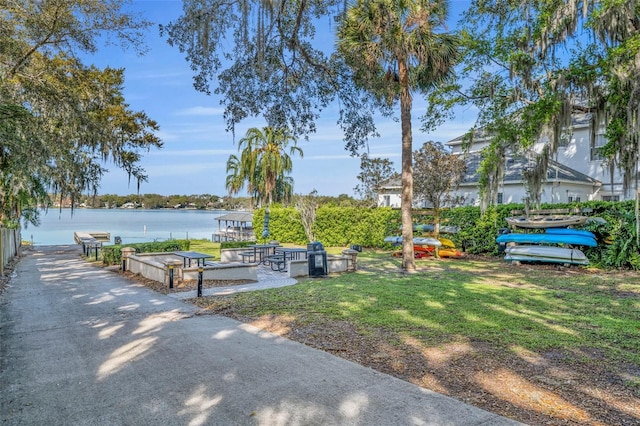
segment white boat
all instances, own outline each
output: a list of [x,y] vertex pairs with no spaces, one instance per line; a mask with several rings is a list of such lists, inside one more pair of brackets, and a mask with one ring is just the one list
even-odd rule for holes
[[509,225],[522,228],[553,228],[573,226],[579,226],[585,224],[588,218],[585,216],[576,215],[572,216],[562,215],[542,215],[540,216],[528,216],[509,217],[505,219]]
[[505,260],[519,261],[538,262],[565,263],[583,265],[587,265],[589,261],[585,254],[579,249],[550,246],[528,245],[518,245],[514,246],[510,246],[505,249]]
[[388,242],[394,244],[401,244],[402,242],[402,236],[390,236],[384,238],[384,242]]
[[442,246],[442,242],[435,238],[429,237],[419,237],[413,239],[414,245],[420,245],[425,246],[438,247]]
[[[413,231],[424,232],[434,232],[434,224],[413,224]],[[439,228],[439,233],[447,233],[454,234],[460,232],[460,226],[441,225]]]

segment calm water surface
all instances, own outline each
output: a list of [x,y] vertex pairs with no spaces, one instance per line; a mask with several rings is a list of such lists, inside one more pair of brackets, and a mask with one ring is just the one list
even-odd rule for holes
[[230,212],[219,210],[175,210],[109,209],[74,209],[73,214],[70,209],[51,209],[47,212],[41,212],[41,224],[37,227],[30,225],[22,228],[22,238],[28,241],[32,240],[35,245],[48,245],[75,244],[74,237],[74,232],[83,232],[102,231],[111,233],[111,244],[116,236],[121,237],[123,243],[131,243],[171,239],[212,239],[212,234],[218,231],[218,222],[216,218]]

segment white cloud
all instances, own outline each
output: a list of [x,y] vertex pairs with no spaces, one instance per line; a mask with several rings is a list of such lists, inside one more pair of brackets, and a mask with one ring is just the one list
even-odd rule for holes
[[150,180],[157,177],[171,177],[186,178],[198,175],[203,172],[216,171],[225,169],[225,162],[218,163],[212,162],[193,162],[195,163],[181,164],[177,164],[173,163],[160,165],[152,165],[144,167],[148,175]]
[[294,162],[308,160],[314,161],[319,160],[351,160],[355,157],[351,157],[346,151],[345,154],[324,154],[326,155],[321,154],[306,156],[302,159],[294,158]]
[[219,107],[214,107],[197,106],[188,108],[175,111],[175,115],[182,116],[219,116],[224,113],[224,109]]
[[185,143],[228,144],[231,148],[233,145],[233,135],[225,130],[223,124],[217,124],[213,122],[185,122],[177,123],[172,120],[161,125],[161,130],[155,134],[165,143],[171,143],[175,146],[174,142]]
[[158,156],[167,157],[185,157],[200,158],[206,156],[213,156],[224,155],[226,156],[238,152],[234,149],[191,149],[177,150],[173,150],[166,150],[152,151],[146,154],[145,153],[145,157],[160,157]]

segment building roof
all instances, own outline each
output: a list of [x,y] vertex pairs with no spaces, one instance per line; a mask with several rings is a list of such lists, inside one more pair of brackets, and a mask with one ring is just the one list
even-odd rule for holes
[[[549,160],[546,179],[547,182],[554,181],[559,181],[577,183],[592,185],[601,185],[601,182],[569,167],[553,160]],[[523,174],[527,167],[531,164],[529,160],[522,156],[512,156],[507,158],[504,171],[503,183],[520,184],[523,182]],[[480,153],[468,153],[464,159],[467,166],[465,175],[461,184],[477,184],[479,181],[479,167],[482,160]]]
[[[559,181],[588,185],[600,186],[601,182],[556,161],[550,160],[548,166],[546,182]],[[531,162],[522,156],[507,157],[504,173],[503,184],[515,184],[522,185],[523,181],[523,172]],[[482,160],[482,155],[478,152],[468,154],[464,157],[467,168],[464,176],[461,185],[477,185],[479,181],[479,167]],[[401,188],[401,178],[395,178],[388,181],[380,186],[380,192]]]
[[252,222],[253,216],[253,212],[232,212],[227,214],[220,216],[215,219],[220,222],[224,221],[235,222]]
[[[572,114],[571,119],[571,127],[587,127],[591,125],[592,113],[583,113],[577,112]],[[488,140],[490,135],[484,128],[474,129],[474,138],[476,142]],[[457,145],[461,145],[467,135],[467,132],[445,143],[445,145],[452,146]]]
[[[467,134],[465,133],[445,143],[445,145],[451,146],[454,145],[458,145],[462,144]],[[474,131],[474,139],[477,141],[487,138],[488,134],[484,129],[477,129],[475,130]]]

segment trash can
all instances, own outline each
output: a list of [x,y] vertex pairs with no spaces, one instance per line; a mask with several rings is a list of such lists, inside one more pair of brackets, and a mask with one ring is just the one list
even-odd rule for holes
[[114,244],[119,245],[123,244],[122,243],[122,241],[121,237],[117,236],[115,236],[114,239]]
[[320,242],[313,242],[307,245],[307,255],[309,270],[309,276],[313,277],[326,276],[327,274],[327,254],[323,246]]

